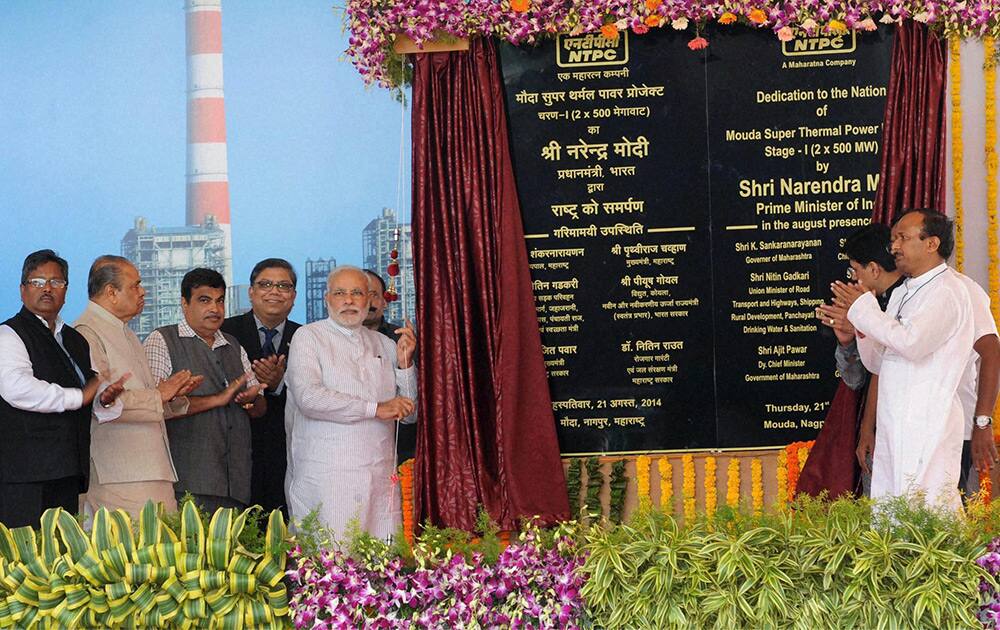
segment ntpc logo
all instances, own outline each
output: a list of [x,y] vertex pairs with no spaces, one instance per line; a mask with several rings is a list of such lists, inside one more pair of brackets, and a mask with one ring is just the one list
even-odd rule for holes
[[556,57],[557,66],[563,67],[610,66],[627,64],[629,56],[628,45],[628,32],[624,31],[615,39],[609,39],[598,33],[591,33],[579,36],[566,36],[560,34],[557,38]]
[[828,35],[802,38],[798,38],[790,42],[782,42],[782,51],[785,56],[840,54],[853,52],[856,48],[856,35],[853,31],[845,35]]

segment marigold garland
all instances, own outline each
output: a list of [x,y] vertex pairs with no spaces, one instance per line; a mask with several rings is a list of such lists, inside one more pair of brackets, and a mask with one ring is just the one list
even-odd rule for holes
[[636,460],[636,473],[637,493],[638,509],[641,511],[649,511],[652,507],[652,502],[650,494],[650,467],[651,461],[649,457],[645,455],[639,455]]
[[776,472],[778,499],[779,505],[785,505],[788,501],[788,473],[787,452],[784,448],[778,451]]
[[733,457],[729,459],[727,470],[727,487],[726,502],[729,507],[736,508],[739,506],[740,494],[740,459]]
[[414,513],[413,490],[413,477],[414,459],[408,459],[399,466],[399,477],[402,508],[402,519],[404,536],[407,542],[412,546],[414,539]]
[[980,492],[979,494],[983,503],[988,505],[992,500],[992,479],[989,471],[979,472],[979,482]]
[[800,471],[800,465],[798,459],[799,450],[790,445],[786,447],[787,477],[787,495],[789,500],[795,500],[798,478]]
[[716,461],[715,457],[709,456],[705,458],[705,475],[704,479],[705,497],[705,513],[708,518],[714,517],[717,505],[717,489],[716,466]]
[[683,481],[682,486],[683,510],[685,522],[689,523],[693,521],[695,517],[695,468],[693,458],[689,453],[682,456],[682,465]]
[[660,510],[665,513],[669,514],[673,514],[673,502],[672,465],[667,457],[663,457],[658,460],[658,469],[660,481]]
[[959,271],[964,271],[964,215],[962,191],[963,161],[963,126],[961,107],[961,41],[957,36],[949,39],[949,70],[950,92],[952,104],[950,115],[950,123],[952,138],[952,173],[953,179],[952,186],[954,201],[955,265]]
[[761,515],[763,508],[763,499],[762,462],[758,457],[751,460],[751,492],[753,515]]
[[987,184],[987,194],[986,201],[988,224],[987,230],[989,259],[988,291],[991,301],[991,310],[995,320],[1000,321],[1000,271],[997,264],[998,239],[997,204],[997,155],[996,150],[997,134],[996,105],[995,101],[996,77],[995,40],[988,36],[984,41],[985,60],[984,69],[985,99],[985,153]]
[[787,487],[787,496],[788,500],[794,500],[796,493],[799,476],[811,449],[815,441],[793,442],[784,448],[785,455]]

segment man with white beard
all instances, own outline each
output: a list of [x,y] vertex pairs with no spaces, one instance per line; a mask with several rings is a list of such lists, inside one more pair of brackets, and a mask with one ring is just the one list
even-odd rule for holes
[[957,488],[964,431],[964,414],[957,394],[973,345],[972,304],[963,282],[949,269],[945,261],[953,249],[953,223],[944,215],[932,210],[917,209],[903,214],[892,228],[891,252],[907,280],[893,294],[883,314],[873,294],[862,284],[834,283],[833,290],[839,301],[848,307],[848,318],[859,334],[858,348],[865,368],[878,375],[875,442],[872,470],[871,495],[873,499],[922,493],[928,502],[957,510],[962,508]]
[[396,422],[415,422],[416,373],[412,363],[417,341],[409,322],[398,331],[398,343],[362,325],[369,311],[371,280],[361,269],[341,265],[329,273],[326,300],[330,318],[305,325],[296,332],[286,374],[288,393],[285,421],[289,448],[286,493],[292,518],[298,521],[317,508],[321,522],[341,537],[349,520],[357,518],[363,531],[384,539],[396,532],[401,522],[400,499],[394,480]]

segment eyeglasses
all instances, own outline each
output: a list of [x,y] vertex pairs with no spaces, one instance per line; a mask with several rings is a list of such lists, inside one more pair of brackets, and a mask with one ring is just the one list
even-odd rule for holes
[[43,289],[47,285],[54,289],[64,289],[69,285],[67,280],[55,278],[29,278],[22,284],[29,285],[37,289]]
[[[905,244],[908,241],[912,240],[915,237],[902,233],[898,233],[891,236],[889,244],[886,245],[886,251],[891,254],[893,253],[893,246],[896,241],[900,241]],[[926,240],[928,236],[920,233],[916,238],[920,240]]]
[[273,282],[269,280],[261,280],[254,283],[261,291],[267,291],[275,287],[279,293],[290,293],[294,288],[294,284],[287,282]]
[[359,299],[366,296],[367,292],[358,289],[354,289],[349,291],[342,289],[331,290],[330,293],[334,298],[341,299],[345,298],[348,295],[355,299]]

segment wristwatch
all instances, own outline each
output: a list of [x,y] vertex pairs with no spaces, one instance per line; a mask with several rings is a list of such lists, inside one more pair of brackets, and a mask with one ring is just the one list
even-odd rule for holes
[[984,429],[988,427],[992,424],[993,420],[991,416],[983,415],[977,415],[974,419],[975,424],[977,428]]

